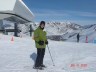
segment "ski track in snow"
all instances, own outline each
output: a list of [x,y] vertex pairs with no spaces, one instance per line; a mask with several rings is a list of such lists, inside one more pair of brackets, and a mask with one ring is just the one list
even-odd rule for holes
[[[47,48],[46,47],[46,52],[44,60],[44,64],[48,67],[43,70],[38,70],[38,72],[96,72],[96,44],[88,43],[89,44],[83,43],[75,43],[67,42],[53,41],[49,40],[49,46],[55,65],[56,66],[53,66],[49,53]],[[37,72],[37,70],[33,69],[35,54],[36,54],[36,50],[34,42],[31,37],[22,38],[18,38],[14,37],[14,41],[12,43],[11,38],[13,36],[10,36],[0,35],[0,72]],[[77,67],[73,68],[69,66],[72,64],[85,64],[89,65],[85,68],[81,68]]]

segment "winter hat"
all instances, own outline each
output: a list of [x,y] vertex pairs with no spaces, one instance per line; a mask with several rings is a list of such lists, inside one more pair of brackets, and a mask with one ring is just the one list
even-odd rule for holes
[[41,21],[39,26],[41,26],[43,23],[45,26],[45,21]]

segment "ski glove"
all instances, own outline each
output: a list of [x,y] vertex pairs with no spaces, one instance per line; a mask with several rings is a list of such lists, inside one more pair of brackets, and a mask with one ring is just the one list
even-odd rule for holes
[[41,40],[37,43],[40,45],[44,45],[44,41],[41,41]]
[[44,41],[46,42],[44,43],[48,45],[48,41]]

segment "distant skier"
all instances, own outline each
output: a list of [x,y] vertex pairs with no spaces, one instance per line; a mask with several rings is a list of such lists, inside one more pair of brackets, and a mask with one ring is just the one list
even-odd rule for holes
[[45,26],[45,21],[41,21],[39,26],[34,32],[34,37],[35,43],[37,50],[37,56],[34,67],[32,68],[37,69],[44,69],[42,68],[46,67],[43,63],[43,59],[45,54],[45,50],[46,46],[48,43],[46,36],[46,32],[44,31],[43,30]]
[[80,36],[78,32],[77,37],[77,42],[79,42],[79,41]]

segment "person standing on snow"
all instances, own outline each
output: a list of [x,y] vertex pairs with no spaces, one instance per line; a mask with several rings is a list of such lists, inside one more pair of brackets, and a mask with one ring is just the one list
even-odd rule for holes
[[45,56],[45,50],[46,46],[48,43],[46,35],[46,33],[47,32],[43,31],[45,26],[45,21],[41,21],[39,26],[34,32],[34,37],[35,43],[37,50],[37,56],[34,67],[32,68],[37,69],[42,69],[42,68],[46,66],[43,64],[44,54]]
[[79,42],[79,41],[80,36],[78,32],[77,37],[77,42]]

